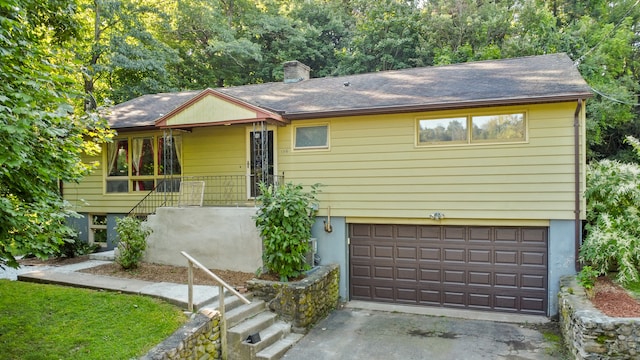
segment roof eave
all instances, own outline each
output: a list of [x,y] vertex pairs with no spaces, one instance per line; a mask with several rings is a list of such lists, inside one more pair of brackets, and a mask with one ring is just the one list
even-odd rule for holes
[[282,114],[284,119],[293,120],[299,120],[321,118],[329,118],[351,116],[415,112],[464,109],[481,107],[502,106],[527,105],[545,103],[553,103],[575,101],[593,97],[592,92],[586,92],[551,96],[502,99],[492,99],[473,101],[452,102],[412,105],[406,105],[352,109],[309,112],[287,113]]

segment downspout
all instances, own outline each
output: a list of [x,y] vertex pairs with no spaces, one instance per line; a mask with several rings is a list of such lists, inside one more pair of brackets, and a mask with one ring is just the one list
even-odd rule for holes
[[579,255],[579,251],[581,244],[582,229],[580,216],[581,210],[580,204],[581,200],[580,185],[580,136],[579,138],[580,130],[579,125],[580,123],[579,118],[581,110],[583,106],[583,100],[578,98],[576,109],[574,115],[574,197],[575,203],[574,207],[575,217],[575,267],[576,271],[580,271]]

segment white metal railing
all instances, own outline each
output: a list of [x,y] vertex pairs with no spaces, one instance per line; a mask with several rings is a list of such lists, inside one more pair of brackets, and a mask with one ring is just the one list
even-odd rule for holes
[[239,298],[243,303],[248,304],[252,303],[249,300],[220,278],[184,251],[180,253],[187,259],[189,264],[188,271],[188,310],[193,312],[193,266],[195,265],[215,280],[218,284],[219,294],[218,293],[219,305],[218,311],[220,312],[221,351],[222,359],[227,360],[227,326],[225,312],[225,306],[224,302],[225,298],[224,291],[226,289]]

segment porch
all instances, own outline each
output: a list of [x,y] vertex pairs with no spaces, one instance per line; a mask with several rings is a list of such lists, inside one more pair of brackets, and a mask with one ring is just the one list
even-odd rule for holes
[[256,198],[259,194],[259,184],[276,185],[284,182],[284,175],[265,175],[257,174],[255,175],[228,175],[206,176],[171,176],[158,181],[154,189],[148,193],[129,211],[128,216],[143,218],[156,213],[159,207],[254,207],[256,203]]

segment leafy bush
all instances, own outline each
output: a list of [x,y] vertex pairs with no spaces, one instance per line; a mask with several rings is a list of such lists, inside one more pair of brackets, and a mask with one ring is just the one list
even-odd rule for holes
[[314,206],[317,201],[316,197],[318,184],[312,186],[310,192],[304,192],[302,186],[290,183],[277,187],[260,184],[260,195],[256,198],[261,204],[254,220],[262,238],[264,247],[263,254],[264,267],[269,272],[279,276],[281,281],[286,281],[290,278],[297,277],[310,268],[305,262],[305,256],[309,250],[309,240],[311,236],[311,228],[315,221],[315,211]]
[[115,260],[123,269],[131,269],[137,267],[144,254],[147,244],[146,239],[151,233],[151,229],[142,224],[139,219],[131,217],[126,217],[122,218],[116,219],[116,230],[119,236],[118,249],[119,252]]
[[64,257],[73,258],[73,257],[85,255],[93,253],[100,247],[100,245],[94,244],[89,244],[77,238],[75,239],[71,239],[67,241],[62,245],[58,249],[54,256],[57,257]]
[[640,279],[640,167],[636,164],[627,164],[609,160],[602,160],[589,165],[587,169],[587,187],[585,194],[587,201],[587,233],[580,251],[580,260],[589,265],[600,274],[611,272],[617,272],[617,280],[624,285]]
[[598,271],[593,269],[592,267],[587,265],[582,268],[577,277],[578,281],[583,288],[587,290],[593,289],[596,280],[599,275],[602,275]]

